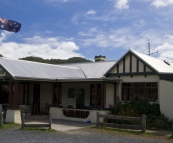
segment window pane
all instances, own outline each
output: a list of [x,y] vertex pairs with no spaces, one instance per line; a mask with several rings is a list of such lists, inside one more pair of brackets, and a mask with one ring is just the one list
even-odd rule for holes
[[139,86],[144,88],[145,87],[145,83],[143,82],[142,82],[138,85],[141,85]]
[[139,83],[133,83],[134,88],[135,87],[139,87]]
[[146,85],[146,87],[151,87],[151,83],[147,82]]
[[155,81],[153,84],[152,82],[152,87],[157,87],[157,83]]

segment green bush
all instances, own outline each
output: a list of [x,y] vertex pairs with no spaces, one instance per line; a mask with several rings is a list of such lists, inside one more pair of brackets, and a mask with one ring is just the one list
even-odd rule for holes
[[[136,117],[141,117],[143,113],[144,114],[146,115],[146,119],[147,129],[167,130],[171,130],[171,121],[168,121],[170,120],[163,115],[165,114],[161,114],[160,109],[160,105],[155,103],[151,104],[145,101],[141,100],[134,100],[136,101],[126,102],[123,103],[119,101],[116,105],[117,106],[109,106],[110,108],[110,114],[113,115],[125,116]],[[136,124],[140,124],[139,122],[135,123],[136,122],[125,121],[111,120],[107,120],[107,122],[112,122],[120,124],[120,123],[125,124],[129,124],[131,125]]]

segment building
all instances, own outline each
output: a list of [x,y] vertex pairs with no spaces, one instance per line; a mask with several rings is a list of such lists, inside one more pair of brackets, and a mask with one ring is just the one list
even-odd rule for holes
[[[43,113],[47,112],[48,106],[49,105],[53,120],[54,119],[62,119],[96,123],[96,113],[100,112],[107,115],[109,105],[115,105],[118,99],[122,101],[126,101],[142,99],[152,103],[159,103],[161,111],[166,116],[171,119],[173,118],[173,113],[169,111],[173,106],[172,102],[173,100],[173,68],[172,64],[144,54],[131,50],[127,52],[117,61],[99,61],[88,63],[80,63],[61,65],[54,65],[18,60],[13,60],[2,58],[0,58],[0,103],[3,105],[9,105],[6,116],[6,121],[11,122],[20,122],[20,113],[19,106],[26,110],[23,112],[29,113],[35,110],[33,105],[37,105],[37,112]],[[27,110],[28,106],[31,110]]]

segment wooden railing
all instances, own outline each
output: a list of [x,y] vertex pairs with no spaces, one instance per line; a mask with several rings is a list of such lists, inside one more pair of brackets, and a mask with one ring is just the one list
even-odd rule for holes
[[[123,116],[109,115],[105,115],[99,114],[97,111],[97,127],[99,127],[99,125],[104,126],[112,127],[117,128],[129,129],[133,129],[142,130],[142,132],[146,132],[146,115],[142,115],[142,117],[135,117]],[[112,119],[126,121],[130,121],[139,122],[140,120],[141,124],[142,125],[127,125],[123,124],[107,123],[100,123],[99,120],[100,116],[101,117],[105,119]]]
[[[43,117],[41,117],[41,114],[39,118],[39,115],[31,116],[29,117],[25,116],[25,113],[21,113],[21,118],[22,122],[21,126],[23,126],[20,128],[29,127],[49,127],[47,128],[51,129],[51,121],[52,123],[51,117],[51,113],[48,114],[50,115],[46,115]],[[38,122],[40,123],[27,123],[26,120],[32,121],[33,120],[37,122]],[[45,123],[40,122],[40,120],[40,119],[44,119],[48,121]]]
[[63,115],[67,117],[78,118],[86,119],[89,115],[90,113],[90,111],[83,110],[71,109],[62,109]]

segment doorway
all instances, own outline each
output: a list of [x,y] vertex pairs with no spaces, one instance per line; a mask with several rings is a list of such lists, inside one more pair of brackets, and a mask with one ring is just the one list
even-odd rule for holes
[[79,109],[84,109],[84,104],[85,94],[85,90],[84,89],[80,89],[80,93],[81,91],[80,96],[79,95],[76,99],[76,108]]

